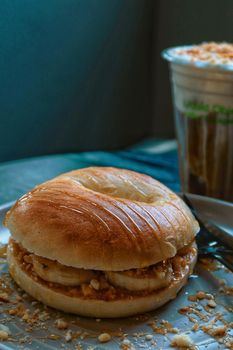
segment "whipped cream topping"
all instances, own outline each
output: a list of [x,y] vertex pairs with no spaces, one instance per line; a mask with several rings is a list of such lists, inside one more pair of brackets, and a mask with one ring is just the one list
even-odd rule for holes
[[164,57],[170,61],[177,61],[196,65],[201,66],[221,66],[225,68],[233,69],[233,44],[224,42],[220,43],[212,42],[205,42],[198,45],[175,47],[164,51]]

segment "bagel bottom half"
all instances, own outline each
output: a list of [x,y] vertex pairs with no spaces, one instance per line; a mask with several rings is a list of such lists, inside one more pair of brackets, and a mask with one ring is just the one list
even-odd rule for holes
[[78,314],[83,316],[103,318],[107,318],[126,317],[141,313],[147,312],[160,307],[170,300],[175,298],[180,289],[185,285],[189,276],[193,271],[197,258],[197,253],[192,255],[189,262],[182,271],[179,278],[174,279],[168,287],[157,290],[145,296],[130,296],[127,298],[107,301],[87,298],[76,296],[69,296],[61,292],[58,292],[51,287],[33,279],[31,275],[22,269],[12,251],[8,248],[8,260],[10,273],[19,286],[34,298],[49,306],[66,312]]

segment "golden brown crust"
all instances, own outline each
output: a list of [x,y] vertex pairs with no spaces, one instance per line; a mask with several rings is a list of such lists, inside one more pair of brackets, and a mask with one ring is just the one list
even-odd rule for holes
[[148,176],[123,169],[98,167],[92,167],[66,173],[37,187],[17,201],[13,208],[8,212],[5,222],[15,240],[19,242],[29,251],[41,256],[59,261],[61,264],[80,268],[102,270],[117,271],[148,266],[176,255],[177,250],[190,243],[193,239],[199,228],[198,224],[187,207],[179,197],[162,184]]

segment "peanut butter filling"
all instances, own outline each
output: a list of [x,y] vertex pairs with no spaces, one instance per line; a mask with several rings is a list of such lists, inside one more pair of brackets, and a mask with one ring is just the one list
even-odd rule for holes
[[168,286],[174,281],[180,277],[189,270],[190,261],[196,253],[196,248],[191,244],[180,251],[175,257],[146,268],[115,272],[111,272],[88,270],[65,266],[55,261],[32,254],[26,250],[12,239],[9,241],[9,248],[23,271],[29,275],[32,279],[41,284],[60,293],[73,297],[81,297],[87,299],[111,300],[130,299],[134,297],[145,296],[151,294]]

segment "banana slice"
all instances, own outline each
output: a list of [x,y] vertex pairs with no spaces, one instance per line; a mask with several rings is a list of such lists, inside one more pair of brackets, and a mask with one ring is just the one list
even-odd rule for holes
[[81,269],[65,266],[55,261],[50,260],[39,256],[33,255],[32,258],[33,268],[37,275],[46,281],[61,284],[67,286],[77,286],[90,281],[97,276],[94,271]]
[[166,264],[161,263],[148,268],[138,269],[131,270],[119,272],[106,272],[107,279],[115,286],[127,289],[132,291],[153,290],[159,289],[166,286],[171,283],[172,277],[173,272],[171,264],[167,261]]

